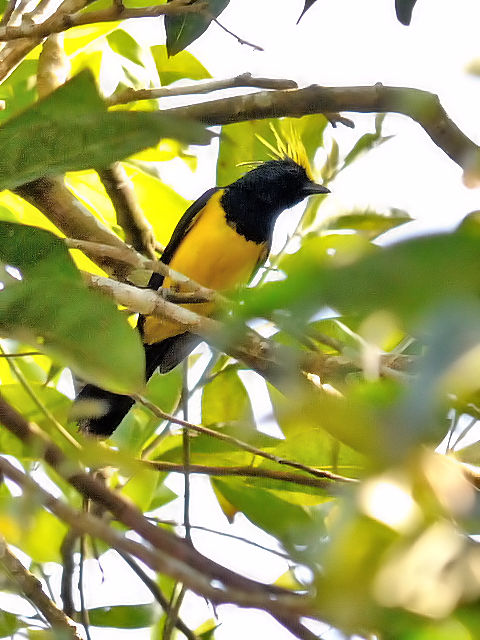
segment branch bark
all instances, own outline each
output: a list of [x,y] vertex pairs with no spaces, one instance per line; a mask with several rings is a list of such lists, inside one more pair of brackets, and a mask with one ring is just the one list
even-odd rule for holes
[[373,86],[343,87],[325,87],[314,85],[302,89],[286,91],[262,92],[210,101],[188,106],[166,109],[161,113],[198,120],[208,126],[223,125],[250,120],[289,116],[296,117],[314,113],[348,112],[370,113],[391,112],[403,114],[415,120],[425,131],[436,145],[440,148],[455,162],[463,168],[468,168],[474,163],[480,152],[480,148],[462,132],[459,128],[448,116],[436,95],[420,89],[384,86],[379,83]]
[[118,224],[124,229],[126,242],[131,245],[138,251],[152,259],[155,259],[156,241],[152,226],[144,215],[136,199],[133,186],[125,170],[118,161],[106,169],[99,170],[98,173],[108,195],[116,211]]
[[0,27],[0,41],[9,41],[26,38],[38,41],[51,34],[65,31],[76,26],[136,18],[149,17],[158,17],[164,15],[181,15],[191,13],[199,13],[207,7],[206,2],[191,0],[173,0],[170,3],[139,8],[125,8],[122,4],[114,3],[109,9],[79,13],[57,12],[43,23],[24,22],[19,26],[7,26]]
[[220,80],[210,80],[177,87],[162,87],[150,89],[138,89],[128,88],[106,99],[107,106],[110,106],[122,104],[126,104],[133,101],[156,99],[167,97],[202,94],[209,93],[215,91],[239,87],[251,87],[274,90],[284,90],[297,88],[297,82],[286,79],[279,79],[259,78],[253,77],[251,73],[245,73],[228,79]]
[[0,564],[3,569],[30,601],[35,605],[55,631],[60,635],[73,640],[81,640],[81,636],[77,632],[75,623],[61,610],[54,603],[44,592],[40,581],[30,572],[23,565],[11,551],[3,536],[0,533]]
[[[14,192],[34,206],[42,213],[64,234],[81,240],[92,241],[92,240],[112,246],[121,251],[125,251],[125,243],[98,220],[75,198],[65,185],[62,178],[41,178],[17,187]],[[123,279],[128,271],[124,262],[94,253],[89,253],[88,248],[84,248],[84,253],[108,273]]]

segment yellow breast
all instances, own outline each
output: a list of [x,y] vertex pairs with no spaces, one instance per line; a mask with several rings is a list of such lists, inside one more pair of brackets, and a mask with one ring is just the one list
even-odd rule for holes
[[[248,281],[266,246],[247,240],[227,224],[224,211],[219,202],[224,190],[220,190],[212,196],[192,227],[181,242],[170,262],[170,267],[205,286],[220,291],[229,290]],[[151,344],[182,332],[176,324],[158,318],[148,317],[144,325],[144,341]],[[213,303],[181,305],[203,315],[210,315],[214,310]],[[172,283],[170,278],[165,278],[163,287],[171,287]]]

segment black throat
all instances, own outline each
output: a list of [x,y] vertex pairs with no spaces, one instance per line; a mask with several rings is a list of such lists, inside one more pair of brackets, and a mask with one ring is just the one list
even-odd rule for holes
[[284,204],[268,197],[257,188],[253,188],[249,185],[244,185],[238,182],[225,188],[220,202],[225,212],[227,223],[234,228],[237,232],[248,240],[260,244],[270,241],[276,219],[285,207]]

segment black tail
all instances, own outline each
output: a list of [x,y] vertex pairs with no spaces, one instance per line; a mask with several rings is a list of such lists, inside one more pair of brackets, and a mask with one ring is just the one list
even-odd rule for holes
[[[102,437],[107,437],[112,434],[134,404],[134,400],[127,396],[107,391],[88,383],[76,397],[73,412],[78,414],[82,412],[82,418],[78,420],[79,430]],[[165,339],[161,342],[150,345],[144,345],[146,361],[146,381],[150,378],[158,367],[159,373],[167,373],[183,360],[200,343],[201,338],[188,332]],[[86,412],[82,411],[81,403],[84,407]]]

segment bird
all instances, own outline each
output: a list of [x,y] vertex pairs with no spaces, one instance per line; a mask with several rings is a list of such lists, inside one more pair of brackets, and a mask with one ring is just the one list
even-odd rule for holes
[[[271,151],[272,158],[257,164],[237,180],[224,187],[215,187],[208,190],[187,209],[179,221],[161,257],[163,263],[204,286],[219,291],[228,291],[248,282],[258,267],[264,263],[269,254],[275,223],[280,213],[312,195],[330,193],[328,188],[314,181],[306,152],[299,138],[284,142],[276,133],[277,149],[260,137]],[[140,316],[137,325],[144,345],[146,362],[145,379],[149,379],[157,369],[161,373],[167,373],[183,360],[201,341],[200,337],[185,331],[173,322],[156,316]],[[96,406],[95,415],[86,415],[77,421],[80,430],[90,435],[109,438],[134,404],[133,398],[103,389],[87,383],[75,399],[75,405]],[[173,286],[170,278],[154,272],[148,286],[153,289]],[[190,308],[203,315],[212,315],[215,311],[213,302],[190,304]]]

